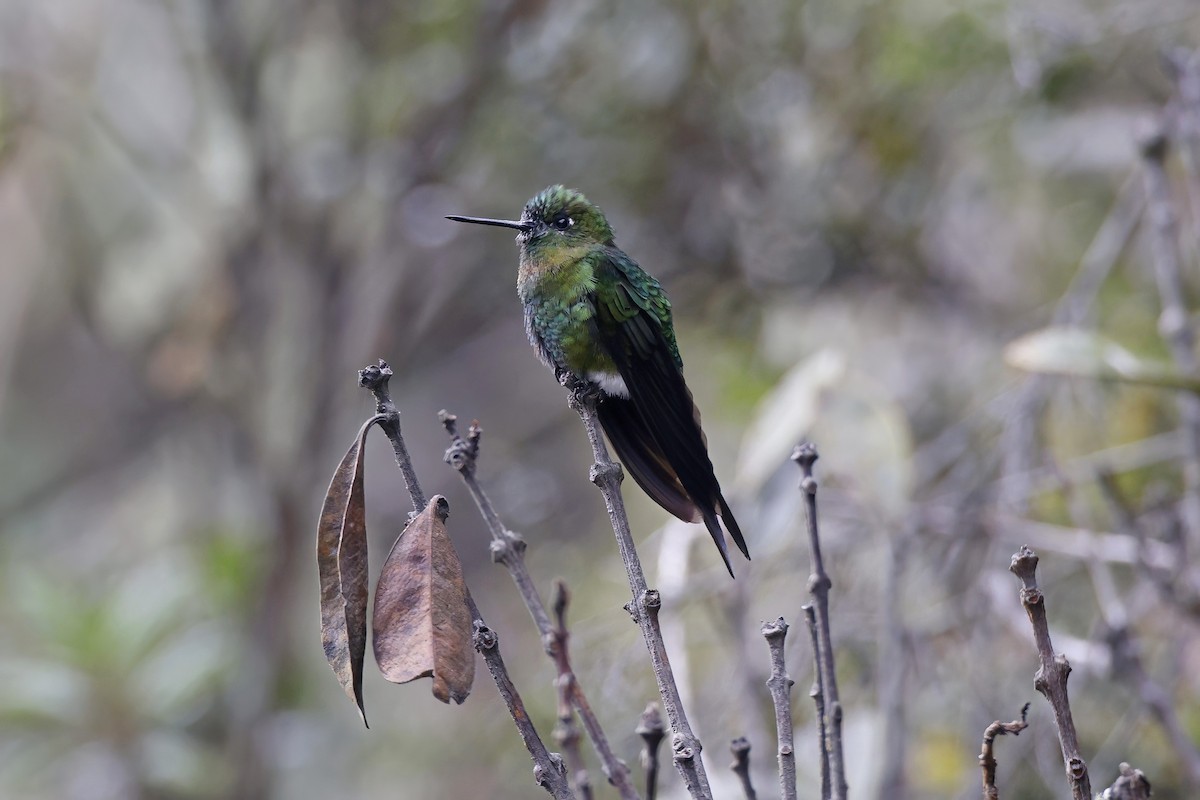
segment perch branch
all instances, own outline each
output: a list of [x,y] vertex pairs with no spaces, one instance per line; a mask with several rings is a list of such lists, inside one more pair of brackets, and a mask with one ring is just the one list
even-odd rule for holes
[[734,758],[731,769],[739,779],[745,800],[757,800],[757,795],[752,783],[749,762],[751,747],[750,742],[744,736],[732,740],[730,748]]
[[818,457],[817,448],[811,443],[803,443],[795,448],[792,458],[800,467],[802,474],[800,488],[804,493],[812,570],[808,584],[816,614],[815,618],[817,639],[818,667],[821,677],[823,701],[828,717],[822,745],[828,755],[831,797],[835,800],[845,800],[847,795],[842,738],[842,709],[839,699],[830,629],[829,606],[828,598],[832,583],[825,570],[820,547],[816,497],[818,484],[813,476],[813,466]]
[[[476,473],[482,429],[476,421],[471,423],[465,439],[458,434],[456,416],[443,410],[439,414],[439,420],[452,439],[443,459],[458,472],[473,498],[490,532],[492,558],[507,569],[537,627],[548,654],[553,658],[554,627],[525,562],[526,543],[521,536],[505,527],[479,482]],[[572,677],[569,698],[601,762],[606,778],[617,790],[622,800],[639,800],[628,766],[615,753],[578,680]]]
[[1015,736],[1028,727],[1027,716],[1031,704],[1026,703],[1021,710],[1020,719],[1007,723],[1003,723],[998,720],[992,723],[985,729],[979,763],[982,770],[983,800],[999,800],[999,793],[995,784],[997,763],[994,757],[993,747],[995,738],[1000,735],[1010,734]]
[[[467,602],[473,621],[473,645],[482,656],[534,764],[535,781],[558,800],[574,800],[575,796],[570,787],[562,760],[557,754],[551,754],[538,734],[508,673],[499,648],[497,635],[486,625],[468,589]],[[412,502],[417,509],[423,508],[425,501],[410,457],[402,439],[398,411],[391,399],[388,384],[393,373],[387,363],[380,359],[378,366],[369,366],[359,371],[359,384],[374,394],[377,405],[377,413],[387,419],[378,423],[392,444],[398,465],[406,483]]]
[[572,385],[569,401],[583,421],[595,461],[590,472],[591,481],[601,490],[629,581],[632,597],[626,608],[640,628],[651,658],[654,673],[667,719],[672,731],[672,747],[673,759],[690,796],[697,798],[712,798],[701,756],[702,745],[690,727],[664,644],[658,616],[662,601],[659,592],[648,588],[644,572],[636,551],[620,489],[622,468],[611,460],[600,432],[596,409],[596,391],[584,385]]
[[1009,570],[1023,582],[1020,597],[1031,623],[1041,664],[1035,676],[1035,688],[1051,703],[1067,775],[1071,787],[1073,800],[1091,800],[1091,784],[1086,764],[1080,755],[1078,741],[1070,708],[1067,687],[1067,681],[1071,668],[1066,656],[1054,652],[1050,636],[1043,594],[1038,587],[1036,577],[1037,556],[1028,546],[1023,546],[1012,558]]
[[639,724],[635,731],[643,740],[643,748],[641,754],[642,765],[645,772],[646,786],[646,800],[656,800],[659,759],[658,753],[659,747],[666,734],[658,704],[651,701],[642,713]]
[[789,627],[782,616],[775,621],[762,624],[761,632],[770,649],[771,673],[766,683],[771,695],[776,723],[778,747],[778,763],[781,797],[785,800],[795,800],[797,793],[792,713],[790,703],[790,692],[794,682],[786,672],[784,645]]

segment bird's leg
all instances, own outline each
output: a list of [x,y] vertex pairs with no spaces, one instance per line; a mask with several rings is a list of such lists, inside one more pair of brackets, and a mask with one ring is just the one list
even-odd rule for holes
[[580,377],[567,369],[556,366],[554,368],[556,380],[572,394],[575,401],[582,404],[589,404],[593,405],[599,400],[601,393],[600,387],[592,381]]

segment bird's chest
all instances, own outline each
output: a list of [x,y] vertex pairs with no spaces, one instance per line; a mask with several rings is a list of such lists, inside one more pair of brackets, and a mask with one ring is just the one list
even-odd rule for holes
[[553,368],[567,370],[581,377],[593,372],[615,372],[613,361],[602,348],[597,335],[594,295],[598,285],[593,259],[572,253],[557,264],[523,262],[517,288],[524,305],[526,328],[529,339],[542,360]]
[[612,361],[600,348],[594,325],[595,309],[592,301],[586,293],[571,297],[552,297],[536,296],[529,298],[525,305],[526,330],[531,342],[543,360],[552,367],[564,368],[581,377],[592,371],[613,369]]

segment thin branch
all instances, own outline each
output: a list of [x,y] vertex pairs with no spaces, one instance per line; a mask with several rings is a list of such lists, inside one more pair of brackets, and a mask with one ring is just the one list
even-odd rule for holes
[[776,723],[778,747],[778,763],[781,797],[785,800],[793,800],[797,797],[796,772],[790,692],[794,682],[786,672],[784,644],[789,627],[782,616],[775,621],[762,624],[761,632],[770,649],[771,673],[766,683],[771,695]]
[[[1040,549],[1081,561],[1097,559],[1113,564],[1130,565],[1147,564],[1161,570],[1179,561],[1176,549],[1160,541],[1148,540],[1140,547],[1138,541],[1121,533],[1104,532],[1047,523],[1032,519],[996,513],[984,516],[988,529],[993,532],[997,543],[1019,546],[1020,540],[1033,541]],[[923,518],[942,535],[953,535],[953,529],[946,527],[946,520],[926,513]]]
[[800,488],[804,493],[812,570],[808,583],[816,614],[815,621],[817,640],[818,666],[821,676],[823,699],[828,718],[822,744],[828,755],[831,796],[834,800],[845,800],[847,795],[842,736],[842,721],[843,711],[839,699],[831,637],[828,598],[832,583],[825,570],[820,548],[816,498],[817,483],[813,475],[813,466],[819,455],[815,445],[806,442],[796,447],[791,459],[800,466],[802,474]]
[[[1159,329],[1170,350],[1174,364],[1183,374],[1195,374],[1200,364],[1194,351],[1195,337],[1187,306],[1182,266],[1178,246],[1178,221],[1165,168],[1168,143],[1165,130],[1157,125],[1142,137],[1139,143],[1142,158],[1151,250],[1162,308],[1159,320]],[[1180,433],[1185,445],[1185,455],[1182,462],[1185,489],[1182,506],[1188,544],[1193,548],[1200,547],[1200,397],[1190,392],[1178,392],[1177,398],[1180,414]]]
[[556,740],[566,755],[571,771],[574,786],[584,800],[592,800],[593,794],[590,780],[582,754],[579,747],[580,733],[575,725],[571,700],[576,686],[575,676],[571,666],[568,647],[569,635],[566,623],[566,614],[569,603],[569,592],[565,582],[560,579],[555,581],[554,610],[556,622],[553,631],[553,655],[557,672],[556,680],[558,721],[554,733]]
[[493,561],[501,564],[507,569],[537,627],[547,653],[550,654],[553,637],[553,626],[539,593],[525,563],[524,555],[527,545],[521,536],[505,527],[478,481],[476,469],[482,430],[477,421],[472,421],[465,440],[458,433],[456,416],[442,409],[437,417],[451,438],[451,444],[445,453],[444,460],[458,472],[473,498],[491,534],[490,549]]
[[548,752],[528,714],[518,691],[510,678],[500,652],[498,635],[484,623],[473,600],[468,599],[474,619],[473,644],[484,660],[503,700],[534,763],[534,780],[558,800],[574,800],[575,796],[568,782],[564,763],[558,754]]
[[831,797],[830,778],[829,749],[826,745],[827,737],[827,721],[825,711],[825,698],[823,676],[821,667],[819,638],[815,610],[811,604],[801,606],[810,634],[814,664],[814,682],[810,692],[816,708],[816,719],[818,727],[818,741],[820,746],[819,769],[821,784],[821,800],[827,800]]
[[985,729],[979,763],[982,770],[983,796],[984,800],[999,800],[999,793],[995,784],[997,763],[994,757],[993,747],[995,738],[1000,735],[1010,734],[1015,736],[1028,727],[1027,716],[1031,704],[1026,702],[1021,711],[1020,719],[1007,723],[1003,723],[998,720],[994,722]]
[[[734,758],[731,769],[739,779],[745,800],[757,800],[757,794],[752,784],[749,762],[751,747],[750,742],[743,736],[732,740],[730,748]],[[794,774],[794,762],[793,764],[793,776]]]
[[659,747],[665,735],[665,729],[658,704],[651,701],[642,713],[639,723],[635,731],[643,740],[643,748],[641,754],[641,761],[645,773],[646,785],[645,800],[656,800],[657,788],[657,778],[659,770],[659,758],[658,753]]
[[[499,647],[497,634],[487,626],[468,590],[467,601],[473,620],[473,643],[477,651],[482,655],[501,696],[534,763],[535,781],[558,800],[574,800],[575,795],[570,787],[561,757],[548,751],[537,732],[507,671]],[[375,396],[378,414],[389,418],[379,424],[391,442],[400,469],[415,507],[423,508],[425,500],[401,434],[398,411],[391,399],[388,384],[393,373],[387,363],[380,359],[378,366],[369,366],[359,371],[359,383]]]
[[570,402],[583,421],[595,461],[590,472],[591,481],[601,490],[629,581],[632,599],[626,608],[640,628],[650,656],[661,699],[673,734],[672,743],[673,759],[689,794],[695,798],[712,798],[711,791],[701,758],[702,745],[690,727],[664,644],[658,616],[662,601],[658,591],[649,589],[641,563],[637,554],[620,490],[623,475],[621,467],[612,461],[600,433],[596,410],[596,391],[584,385],[570,386]]
[[1151,800],[1151,786],[1149,781],[1141,770],[1132,767],[1123,761],[1120,765],[1120,777],[1108,788],[1101,794],[1099,800]]
[[1066,656],[1054,652],[1050,636],[1043,594],[1038,587],[1036,577],[1037,556],[1028,546],[1023,546],[1012,558],[1009,570],[1023,582],[1020,597],[1031,623],[1040,660],[1040,666],[1035,676],[1035,687],[1051,704],[1053,711],[1067,776],[1071,786],[1073,800],[1091,800],[1091,785],[1086,764],[1080,755],[1078,740],[1069,704],[1067,681],[1071,668]]
[[402,435],[399,420],[399,411],[391,399],[388,387],[388,382],[393,373],[388,363],[381,359],[377,366],[369,366],[359,371],[359,382],[361,386],[370,390],[376,399],[377,413],[385,418],[378,425],[384,431],[392,445],[396,461],[408,490],[415,512],[419,513],[426,506],[426,499],[421,489],[409,454]]
[[[473,498],[490,532],[492,558],[507,569],[537,627],[547,653],[553,658],[554,628],[535,584],[527,569],[524,556],[527,545],[522,537],[504,526],[487,495],[478,481],[476,471],[482,430],[477,421],[472,421],[465,439],[458,434],[456,416],[443,410],[439,414],[439,420],[452,439],[443,459],[458,472]],[[628,766],[616,756],[578,680],[572,677],[570,700],[600,760],[606,779],[617,789],[622,800],[639,800]]]

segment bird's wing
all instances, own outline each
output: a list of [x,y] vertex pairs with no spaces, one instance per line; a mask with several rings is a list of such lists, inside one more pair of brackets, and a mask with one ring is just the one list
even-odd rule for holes
[[718,513],[728,517],[726,524],[740,549],[746,551],[745,543],[724,502],[709,456],[692,395],[684,380],[670,324],[670,308],[659,286],[623,255],[614,254],[603,260],[597,271],[598,288],[593,299],[597,337],[612,358],[629,391],[630,398],[654,438],[663,459],[672,467],[680,483],[700,512],[728,566],[724,536],[716,519]]
[[605,394],[597,406],[599,420],[619,459],[641,488],[659,505],[685,522],[700,522],[703,516],[680,483],[676,473],[666,459],[641,414],[629,398]]

